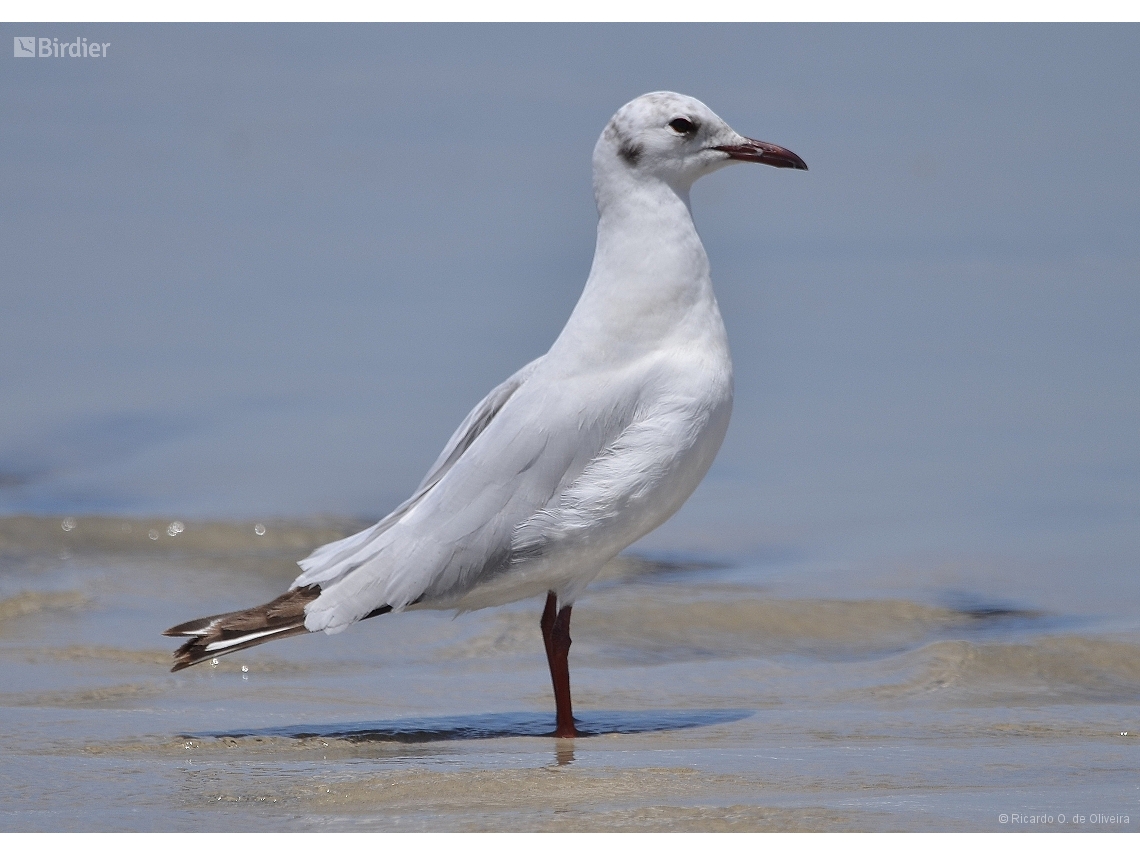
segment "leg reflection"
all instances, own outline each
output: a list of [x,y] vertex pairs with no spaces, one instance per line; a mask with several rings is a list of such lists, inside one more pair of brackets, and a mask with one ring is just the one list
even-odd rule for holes
[[555,761],[558,766],[566,766],[571,764],[575,761],[574,742],[572,739],[560,738],[555,740]]

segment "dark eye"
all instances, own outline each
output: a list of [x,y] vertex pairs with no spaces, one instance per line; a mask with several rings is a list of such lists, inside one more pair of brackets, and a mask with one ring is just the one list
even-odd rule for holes
[[673,120],[669,123],[669,127],[679,134],[691,134],[697,129],[698,125],[685,118],[681,117]]

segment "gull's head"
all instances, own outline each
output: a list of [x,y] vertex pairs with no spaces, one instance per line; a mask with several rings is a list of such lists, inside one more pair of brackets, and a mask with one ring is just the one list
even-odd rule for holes
[[741,136],[703,103],[691,97],[671,92],[655,92],[638,97],[618,110],[607,125],[595,147],[594,164],[596,176],[616,174],[662,180],[684,192],[701,176],[735,162],[755,162],[777,167],[807,170],[806,162],[792,152],[779,146]]

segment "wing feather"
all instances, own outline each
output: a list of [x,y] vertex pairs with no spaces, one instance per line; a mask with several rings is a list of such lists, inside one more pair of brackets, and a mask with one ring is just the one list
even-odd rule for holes
[[[471,413],[444,450],[416,495],[368,534],[335,554],[338,566],[305,571],[298,585],[330,577],[319,598],[306,606],[306,628],[337,633],[380,606],[400,610],[412,604],[448,607],[479,590],[506,603],[522,590],[543,584],[550,567],[562,574],[559,545],[576,543],[575,555],[583,561],[601,563],[672,514],[704,474],[724,433],[692,455],[719,397],[669,389],[669,372],[644,364],[613,371],[552,376],[544,370],[528,384],[539,363],[533,363],[490,395]],[[727,409],[714,417],[727,426]]]
[[491,391],[468,415],[453,434],[441,453],[411,497],[374,525],[349,537],[320,546],[306,558],[298,562],[303,571],[293,583],[293,589],[313,584],[326,584],[358,568],[372,555],[374,542],[397,523],[431,491],[486,429],[507,402],[535,371],[542,357],[525,366]]

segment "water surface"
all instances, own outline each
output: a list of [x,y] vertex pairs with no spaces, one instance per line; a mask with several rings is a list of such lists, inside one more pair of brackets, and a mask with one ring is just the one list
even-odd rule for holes
[[[1125,617],[1004,602],[879,582],[873,596],[803,594],[804,568],[621,558],[575,606],[571,662],[576,711],[584,734],[576,740],[553,740],[553,706],[538,627],[538,601],[460,616],[420,611],[374,619],[341,635],[290,639],[170,674],[172,642],[160,630],[187,618],[265,601],[280,592],[296,573],[292,560],[353,524],[266,522],[263,536],[248,524],[100,518],[11,518],[0,521],[0,742],[0,829],[9,830],[1027,830],[1041,829],[1133,830],[1140,818],[1137,776],[1140,686],[1140,629]],[[1117,820],[1073,825],[1077,815]]]

